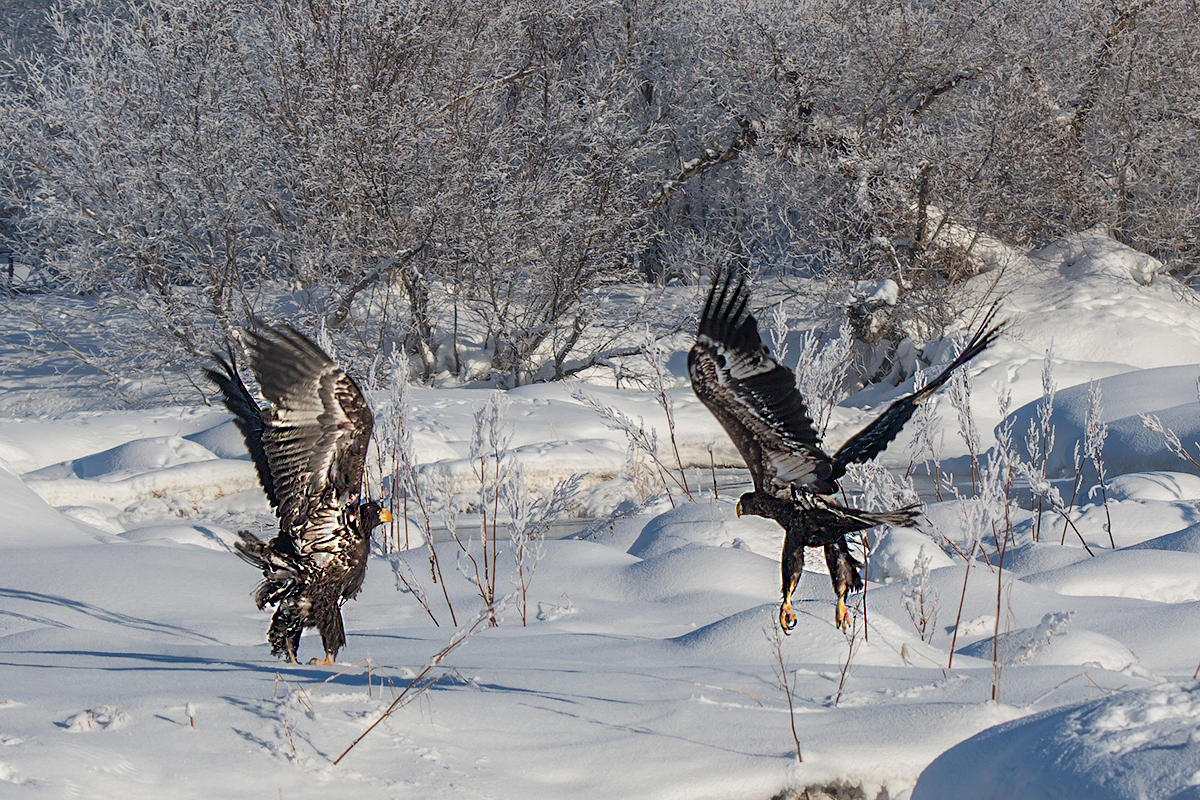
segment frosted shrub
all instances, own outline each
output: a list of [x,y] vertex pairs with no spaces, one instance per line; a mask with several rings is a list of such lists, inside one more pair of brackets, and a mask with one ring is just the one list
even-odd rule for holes
[[[1059,490],[1053,483],[1042,475],[1038,474],[1033,466],[1025,462],[1020,462],[1018,467],[1028,483],[1032,492],[1039,498],[1039,505],[1044,500],[1050,505],[1050,509],[1064,520],[1066,527],[1073,531],[1089,555],[1094,555],[1071,518],[1070,511]],[[1065,528],[1064,537],[1061,543],[1065,543]],[[1039,517],[1042,512],[1039,507]]]
[[[1163,436],[1169,449],[1177,458],[1187,461],[1200,468],[1200,461],[1190,455],[1182,444],[1178,436],[1172,430],[1167,428],[1155,414],[1140,414],[1144,426],[1148,429],[1156,432]],[[1200,378],[1197,382],[1198,401],[1200,399]],[[1197,445],[1198,451],[1200,451],[1200,445]]]
[[607,427],[625,434],[630,444],[630,464],[634,471],[633,476],[636,480],[638,465],[637,453],[648,457],[656,466],[665,491],[673,506],[674,502],[668,482],[668,477],[692,502],[696,502],[685,485],[659,458],[657,452],[657,430],[651,426],[647,428],[643,419],[639,417],[637,421],[620,411],[599,401],[595,396],[578,387],[571,387],[570,392],[574,399],[590,408],[604,420]]
[[1049,456],[1055,445],[1055,430],[1051,420],[1053,411],[1056,387],[1052,379],[1052,360],[1053,344],[1045,353],[1042,374],[1042,398],[1038,406],[1036,419],[1030,421],[1030,427],[1025,439],[1026,447],[1029,454],[1028,467],[1022,470],[1028,478],[1032,492],[1031,501],[1037,501],[1032,508],[1035,514],[1033,534],[1034,541],[1040,540],[1040,533],[1043,503],[1047,496],[1044,491],[1050,485],[1046,477]]
[[1002,451],[996,450],[981,466],[976,494],[970,497],[961,495],[953,485],[948,487],[956,496],[958,510],[965,534],[961,552],[969,553],[982,545],[985,537],[991,534],[998,548],[1001,534],[1009,517],[1006,483],[1008,468],[1007,460]]
[[[874,511],[887,511],[920,504],[920,498],[909,477],[899,478],[874,460],[846,465],[846,478],[859,486],[860,500],[855,504],[867,510]],[[871,528],[861,534],[863,551],[869,551],[878,540],[880,528]],[[864,552],[864,563],[868,560]]]
[[1106,472],[1103,456],[1103,449],[1107,434],[1107,425],[1101,421],[1102,393],[1099,384],[1094,381],[1089,385],[1088,409],[1085,421],[1085,430],[1084,453],[1092,462],[1097,474],[1097,484],[1092,490],[1089,496],[1093,496],[1099,489],[1106,517],[1104,528],[1110,539],[1110,546],[1115,549],[1106,490]]
[[789,674],[789,665],[783,650],[783,642],[778,621],[774,619],[774,624],[772,630],[766,634],[772,649],[773,659],[771,664],[777,683],[784,695],[788,708],[792,736],[798,763],[804,763],[795,720],[795,709],[793,697],[795,690],[797,677],[794,671]]
[[[405,544],[400,548],[400,531],[396,530],[396,550],[408,549],[414,544],[409,534],[409,525],[416,525],[423,541],[429,545],[430,578],[441,585],[443,597],[455,625],[454,610],[447,592],[436,550],[432,542],[431,506],[425,480],[417,470],[410,425],[408,374],[409,360],[403,351],[396,350],[388,362],[390,372],[387,399],[377,416],[376,441],[381,473],[387,475],[383,482],[388,492],[389,508],[394,518],[403,522]],[[440,624],[434,614],[423,587],[401,556],[394,554],[391,561],[399,589],[412,593],[436,625]]]
[[970,379],[967,369],[959,369],[953,374],[948,383],[948,392],[951,402],[957,413],[960,435],[967,447],[971,464],[972,490],[977,490],[976,482],[979,476],[979,451],[980,445],[979,436],[970,407]]
[[771,326],[769,332],[771,343],[771,347],[775,360],[784,364],[788,351],[788,346],[786,342],[786,338],[790,331],[787,321],[787,316],[782,301],[773,308],[771,316]]
[[[935,396],[918,406],[908,427],[914,432],[908,444],[910,459],[909,465],[905,473],[906,478],[911,475],[912,469],[918,460],[923,461],[928,475],[935,478],[942,472],[938,452],[938,444],[935,439],[938,429],[936,424],[939,418],[937,407],[938,400]],[[913,376],[913,391],[918,392],[926,386],[928,381],[928,373],[918,366]],[[935,489],[937,500],[942,501],[941,484],[935,480]]]
[[[974,560],[975,549],[983,549],[982,543],[986,534],[991,533],[1001,559],[1010,528],[1009,492],[1011,485],[1010,453],[1006,448],[1001,447],[992,451],[992,456],[981,466],[976,496],[969,498],[962,496],[952,483],[947,488],[955,495],[965,537],[959,552],[967,562],[962,594],[955,622],[947,668],[951,668],[966,592],[966,586]],[[997,569],[998,582],[1002,573]]]
[[903,590],[903,604],[922,641],[931,642],[935,632],[938,613],[938,594],[930,582],[930,566],[932,558],[923,544],[914,565],[914,571],[906,581]]
[[852,329],[848,321],[843,321],[837,338],[822,346],[816,334],[811,331],[805,332],[801,339],[801,349],[796,369],[796,385],[808,404],[808,410],[819,436],[823,436],[839,398],[850,367],[854,340]]
[[910,478],[904,477],[900,478],[874,460],[849,464],[846,468],[846,476],[853,482],[859,485],[862,498],[861,504],[866,510],[883,511],[920,503],[920,498]]
[[[1052,420],[1056,387],[1052,377],[1052,364],[1053,354],[1052,347],[1047,349],[1043,362],[1042,379],[1043,396],[1037,408],[1037,418],[1030,421],[1030,427],[1025,440],[1030,457],[1028,462],[1020,461],[1015,465],[1027,482],[1031,491],[1031,499],[1036,501],[1033,507],[1035,515],[1033,534],[1034,541],[1040,541],[1040,531],[1044,505],[1049,504],[1051,510],[1065,520],[1060,544],[1065,542],[1067,528],[1073,531],[1089,555],[1094,555],[1071,518],[1074,496],[1069,503],[1064,500],[1059,490],[1047,476],[1049,457],[1055,445],[1055,430]],[[1073,456],[1077,474],[1076,489],[1083,463],[1078,441]]]
[[[469,542],[465,544],[455,535],[462,554],[470,561],[473,568],[471,573],[463,572],[476,587],[486,607],[491,608],[496,601],[496,592],[498,544],[497,532],[501,501],[511,490],[511,485],[518,477],[515,461],[509,452],[512,436],[511,427],[505,424],[502,418],[511,402],[499,392],[492,392],[485,402],[476,406],[469,456],[478,483],[477,508],[480,516],[481,566],[470,549]],[[488,624],[497,624],[494,616]]]
[[504,487],[503,503],[509,517],[509,539],[516,565],[513,581],[516,588],[516,599],[524,626],[528,621],[528,591],[538,564],[544,552],[545,537],[554,521],[563,515],[578,490],[582,476],[574,475],[555,484],[547,498],[531,493],[519,462],[512,467],[511,478]]
[[647,328],[643,346],[643,351],[651,368],[651,387],[665,415],[669,438],[680,478],[680,484],[686,494],[691,497],[677,443],[673,401],[667,389],[666,371],[659,344],[653,338]]

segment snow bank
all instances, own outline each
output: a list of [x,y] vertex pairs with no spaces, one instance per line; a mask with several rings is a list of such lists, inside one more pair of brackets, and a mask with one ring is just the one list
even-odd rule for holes
[[1200,523],[1172,533],[1153,538],[1125,548],[1131,550],[1144,549],[1166,551],[1180,551],[1189,553],[1200,554]]
[[[998,571],[974,549],[969,567],[950,545],[974,541],[956,502],[932,503],[921,529],[873,532],[866,599],[849,633],[833,627],[833,594],[820,551],[811,550],[795,600],[801,623],[773,650],[782,532],[771,521],[735,515],[732,503],[748,482],[745,471],[722,470],[721,500],[660,500],[638,511],[626,439],[559,385],[527,386],[507,393],[514,451],[535,484],[587,473],[576,505],[598,515],[619,506],[630,514],[591,530],[591,540],[546,541],[526,593],[500,614],[500,626],[483,630],[445,658],[422,698],[382,721],[339,766],[331,763],[483,606],[473,577],[483,554],[441,542],[371,559],[362,593],[345,607],[348,661],[332,669],[275,661],[264,638],[271,612],[256,610],[250,593],[261,576],[228,550],[238,529],[269,535],[276,528],[237,430],[217,408],[157,409],[0,420],[0,452],[14,467],[0,470],[8,517],[0,528],[0,661],[0,785],[18,784],[32,796],[304,797],[324,783],[360,798],[491,796],[500,800],[785,797],[832,785],[869,797],[1198,797],[1196,668],[1200,627],[1200,482],[1140,425],[1138,412],[1156,412],[1188,442],[1198,437],[1195,386],[1200,354],[1200,313],[1177,300],[1155,263],[1091,232],[981,277],[1004,295],[1009,330],[971,369],[973,414],[983,434],[1001,420],[996,396],[1011,390],[1019,428],[1039,395],[1043,351],[1054,341],[1060,472],[1082,427],[1088,379],[1101,379],[1109,428],[1109,509],[1082,493],[1071,515],[1096,557],[1070,538],[1061,546],[1062,521],[1044,522],[1036,542],[1026,494],[1011,511],[1016,540]],[[475,480],[468,460],[474,411],[492,390],[413,388],[411,430],[422,471],[468,495]],[[740,463],[721,427],[685,386],[672,389],[677,441],[691,487],[710,485],[709,444],[717,466]],[[832,448],[912,387],[871,386],[836,409],[827,442]],[[662,410],[649,393],[592,388],[601,401],[657,430],[662,457],[674,464]],[[943,397],[934,431],[946,468],[965,475],[955,415]],[[494,574],[501,595],[516,587],[516,559],[502,540]],[[881,459],[901,472],[908,468],[907,430]],[[429,612],[408,592],[396,592],[396,568],[423,589]],[[681,376],[688,335],[666,361]],[[320,643],[306,634],[300,655],[315,655]],[[792,686],[789,712],[778,670]],[[805,760],[796,761],[793,723]],[[991,662],[996,630],[1000,667]],[[431,552],[442,567],[433,583]]]
[[21,547],[49,547],[95,543],[85,528],[81,528],[75,521],[52,508],[37,494],[26,486],[19,477],[6,462],[0,460],[0,497],[4,497],[5,509],[5,519],[0,525],[0,548]]
[[776,560],[782,547],[779,525],[771,521],[751,515],[739,518],[736,514],[736,501],[731,498],[701,503],[687,503],[669,512],[656,516],[642,528],[641,533],[628,550],[630,554],[644,559],[654,557],[689,544],[700,544],[712,546],[743,549]]
[[994,648],[1001,663],[1010,666],[1022,665],[1041,666],[1094,666],[1113,671],[1122,671],[1139,662],[1136,656],[1121,643],[1103,634],[1070,625],[1073,614],[1069,612],[1047,613],[1036,627],[1002,632],[997,643],[990,636],[957,651],[964,655],[991,661]]
[[1023,581],[1069,596],[1111,596],[1137,598],[1164,603],[1180,603],[1200,600],[1200,555],[1185,552],[1142,549],[1138,550],[1127,549],[1114,552],[1097,551],[1095,557],[1078,561],[1071,565],[1024,576]]
[[955,746],[936,759],[920,776],[911,800],[1181,800],[1200,798],[1200,684],[1165,683],[1155,688],[1125,691],[1098,700],[1049,711],[989,729]]
[[[996,296],[1004,298],[1004,309],[1013,322],[1013,336],[1026,345],[1037,361],[1051,344],[1057,360],[1125,365],[1126,370],[1200,363],[1200,317],[1193,306],[1178,299],[1179,285],[1170,278],[1154,279],[1146,286],[1145,276],[1158,274],[1157,261],[1118,242],[1099,230],[1092,230],[1064,238],[1009,265],[995,288]],[[995,276],[986,274],[972,280],[972,284],[982,290],[992,285]]]
[[[1096,380],[1102,394],[1100,421],[1109,426],[1102,455],[1109,476],[1158,470],[1200,474],[1200,468],[1170,453],[1162,435],[1147,428],[1139,415],[1154,414],[1200,457],[1200,451],[1191,444],[1200,440],[1200,405],[1197,401],[1197,379],[1200,375],[1200,364],[1139,370]],[[1055,441],[1046,470],[1051,477],[1074,477],[1074,450],[1076,443],[1083,444],[1090,386],[1083,384],[1057,390],[1051,422],[1055,429]],[[1018,408],[1011,416],[1017,453],[1028,460],[1025,438],[1032,422],[1036,423],[1040,398]]]

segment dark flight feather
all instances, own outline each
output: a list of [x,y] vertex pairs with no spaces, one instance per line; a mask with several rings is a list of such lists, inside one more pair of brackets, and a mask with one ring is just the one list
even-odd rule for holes
[[291,531],[306,523],[322,506],[342,506],[360,494],[368,443],[373,429],[373,416],[357,384],[316,345],[290,326],[252,330],[247,338],[252,367],[265,396],[275,407],[269,411],[263,440],[280,503],[281,529]]
[[885,449],[895,439],[921,403],[929,399],[952,375],[955,371],[988,348],[998,336],[1002,328],[1002,323],[993,324],[997,311],[997,305],[993,305],[975,333],[953,362],[922,388],[894,402],[888,409],[865,428],[846,441],[832,457],[832,471],[831,478],[835,481],[844,475],[848,464],[869,461]]
[[774,360],[760,339],[755,318],[747,312],[749,295],[743,280],[734,285],[730,274],[719,285],[715,279],[702,315],[695,345],[689,353],[688,369],[695,394],[720,421],[750,469],[756,490],[779,494],[792,485],[827,494],[837,489],[830,479],[833,464],[818,444],[818,437],[800,392],[796,389],[794,372]]
[[262,442],[264,427],[261,410],[247,389],[238,372],[233,349],[228,349],[228,362],[220,355],[213,352],[212,357],[221,368],[220,372],[211,368],[205,368],[204,373],[221,391],[224,405],[234,416],[234,423],[242,434],[256,469],[258,477],[272,508],[277,508],[278,502],[269,463]]
[[717,272],[702,314],[696,342],[688,356],[689,375],[696,395],[720,421],[750,469],[756,489],[785,497],[791,489],[827,494],[837,491],[837,480],[844,475],[848,464],[868,461],[888,447],[922,403],[929,399],[957,370],[993,343],[1004,325],[993,323],[998,307],[993,306],[974,335],[956,359],[923,388],[896,401],[874,421],[850,439],[831,458],[819,447],[817,434],[791,370],[777,362],[762,343],[755,318],[748,311],[749,293],[743,281],[733,282],[733,275]]

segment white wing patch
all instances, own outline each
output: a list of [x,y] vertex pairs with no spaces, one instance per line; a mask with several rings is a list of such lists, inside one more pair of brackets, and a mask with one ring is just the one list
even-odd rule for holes
[[730,378],[740,381],[762,374],[769,373],[778,366],[774,360],[762,350],[750,357],[738,352],[723,345],[702,334],[697,337],[697,343],[709,348],[717,355],[723,359],[725,369],[714,371],[719,382],[725,383]]
[[777,483],[804,485],[810,477],[816,474],[815,463],[811,455],[807,453],[786,452],[775,450],[767,452],[768,463],[774,471],[774,479]]

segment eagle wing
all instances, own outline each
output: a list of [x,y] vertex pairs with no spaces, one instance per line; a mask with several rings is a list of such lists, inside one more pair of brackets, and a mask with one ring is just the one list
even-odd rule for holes
[[848,464],[868,461],[880,453],[893,441],[921,403],[929,399],[951,376],[953,372],[981,353],[995,341],[1004,326],[1003,322],[993,324],[999,304],[994,304],[989,310],[979,328],[962,351],[949,366],[921,389],[895,402],[881,415],[865,428],[845,442],[833,456],[831,479],[835,481],[844,475]]
[[229,348],[227,361],[219,354],[213,353],[212,357],[220,367],[221,371],[206,367],[203,372],[221,390],[224,405],[234,416],[234,423],[241,432],[256,469],[261,484],[273,509],[279,505],[276,495],[274,481],[263,443],[264,424],[261,410],[247,389],[239,374],[233,350]]
[[820,493],[833,492],[836,485],[831,481],[832,461],[818,446],[818,437],[791,370],[775,361],[762,343],[754,316],[748,313],[749,293],[742,280],[733,286],[733,275],[717,273],[702,313],[696,341],[688,356],[688,369],[694,391],[723,426],[750,469],[756,490],[777,494],[789,486]]
[[324,540],[335,533],[341,509],[359,500],[368,444],[373,428],[373,415],[360,389],[350,376],[330,359],[320,347],[288,325],[251,330],[246,340],[251,354],[251,365],[265,397],[275,405],[266,417],[262,440],[277,494],[282,533]]

